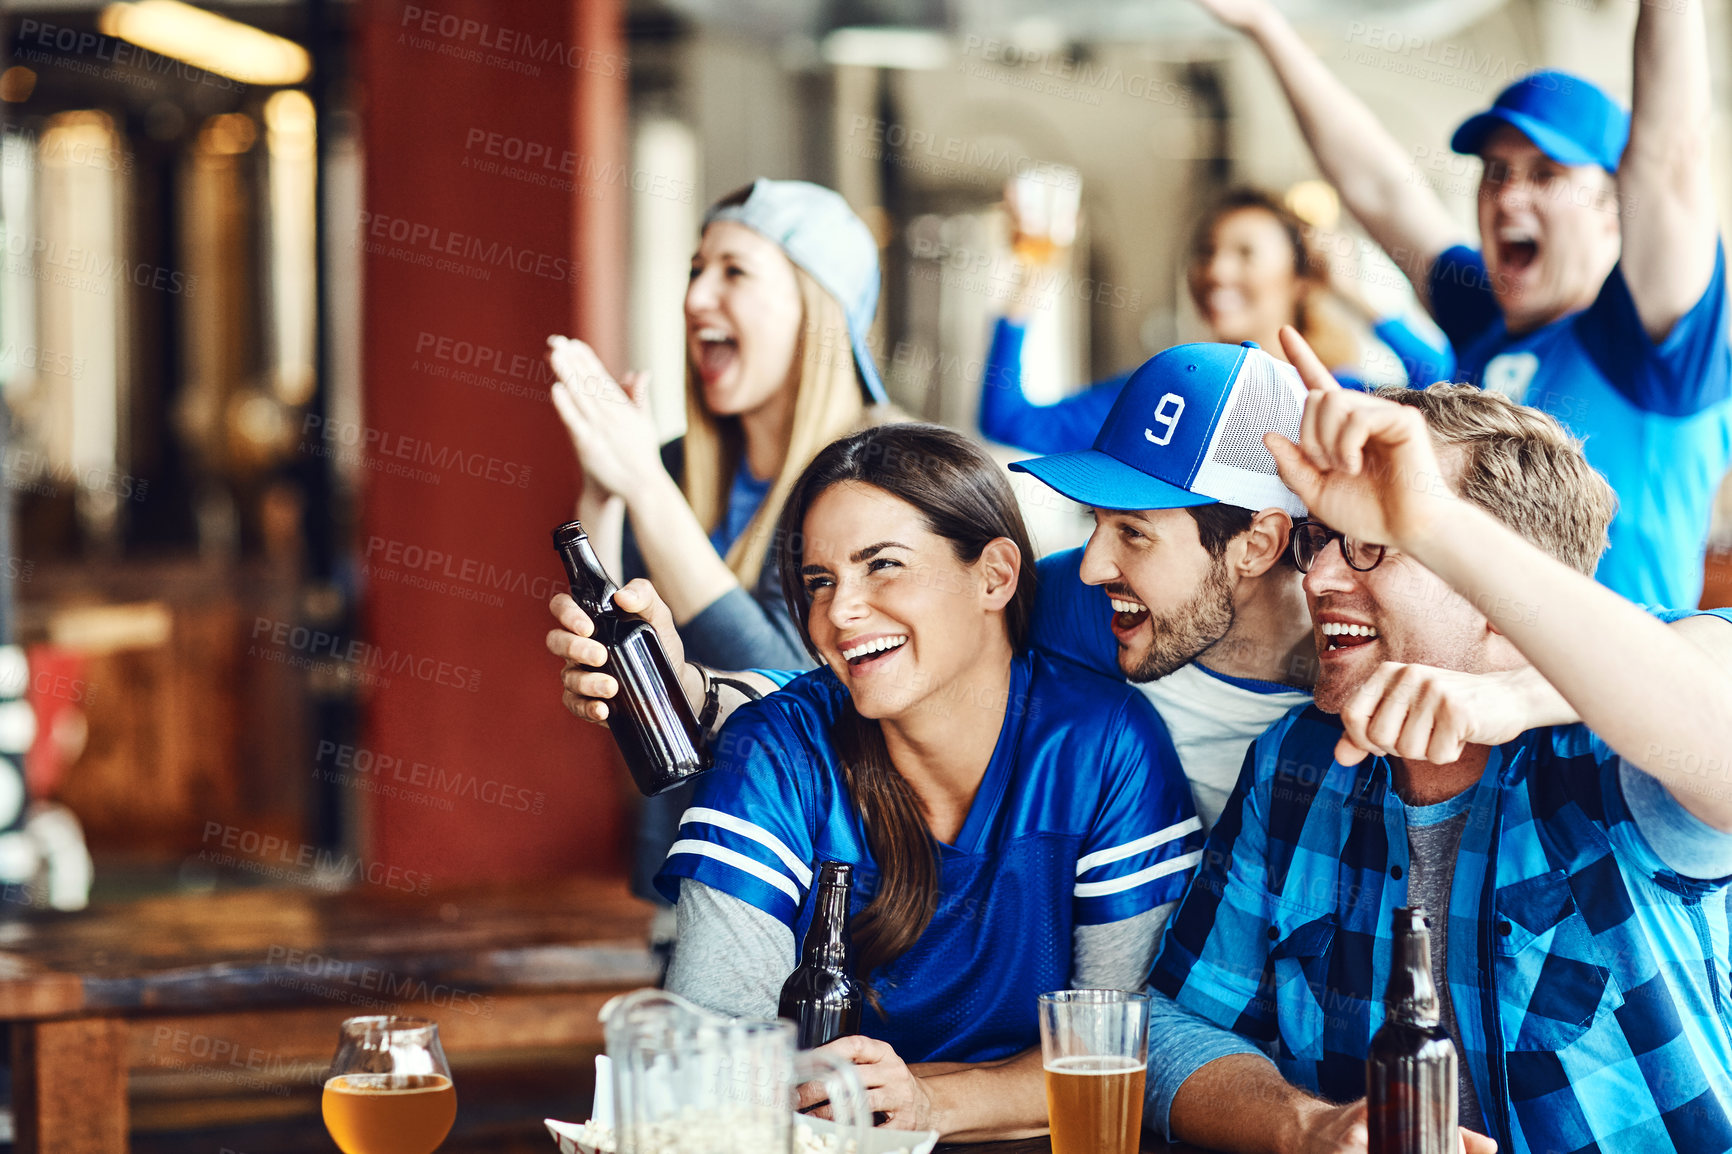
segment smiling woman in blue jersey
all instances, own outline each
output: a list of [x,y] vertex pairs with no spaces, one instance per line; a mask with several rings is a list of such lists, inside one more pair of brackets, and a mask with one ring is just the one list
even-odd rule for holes
[[1068,986],[1141,988],[1161,925],[1197,861],[1201,838],[1188,789],[1160,717],[1132,687],[1026,649],[1034,591],[1030,543],[1004,473],[965,437],[936,426],[902,425],[859,432],[822,450],[791,491],[779,528],[782,585],[818,669],[735,713],[717,743],[717,766],[702,782],[656,885],[678,905],[679,935],[668,987],[723,1013],[771,1017],[816,902],[811,883],[823,859],[854,865],[852,928],[860,976],[875,991],[859,1036],[830,1044],[857,1064],[875,1110],[890,1113],[889,1126],[984,1139],[1046,1129],[1035,997]]

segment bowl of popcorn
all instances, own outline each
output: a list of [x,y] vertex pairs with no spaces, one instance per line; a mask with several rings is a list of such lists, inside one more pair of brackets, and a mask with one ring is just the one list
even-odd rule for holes
[[[858,1150],[853,1139],[844,1137],[844,1128],[824,1119],[801,1115],[796,1117],[793,1128],[793,1154],[930,1154],[939,1139],[936,1131],[905,1131],[871,1129]],[[613,1127],[601,1125],[592,1120],[579,1124],[546,1119],[545,1123],[562,1154],[616,1154]],[[660,1154],[684,1154],[688,1149],[695,1154],[706,1154],[717,1149],[714,1130],[692,1128],[682,1133],[674,1132],[651,1143]],[[741,1154],[764,1154],[761,1144],[747,1141],[741,1148]]]

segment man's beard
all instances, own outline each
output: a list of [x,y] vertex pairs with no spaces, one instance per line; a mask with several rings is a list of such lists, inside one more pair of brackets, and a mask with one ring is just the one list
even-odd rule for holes
[[1235,609],[1224,555],[1212,556],[1208,573],[1193,598],[1170,614],[1157,618],[1150,609],[1151,642],[1148,651],[1126,675],[1131,682],[1144,683],[1162,678],[1193,660],[1224,637],[1235,621]]

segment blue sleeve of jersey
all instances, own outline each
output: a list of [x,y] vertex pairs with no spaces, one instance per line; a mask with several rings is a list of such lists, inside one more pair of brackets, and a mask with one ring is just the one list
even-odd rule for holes
[[1147,699],[1137,692],[1127,693],[1119,718],[1102,750],[1102,805],[1080,848],[1074,892],[1076,924],[1098,925],[1130,918],[1181,897],[1200,856],[1202,836],[1188,784],[1163,722]]
[[761,676],[771,681],[777,689],[783,688],[794,679],[807,671],[801,670],[776,670],[756,668],[743,671]]
[[1400,359],[1409,387],[1422,389],[1435,382],[1451,380],[1455,364],[1453,350],[1437,350],[1403,321],[1389,317],[1374,326],[1374,334]]
[[1118,646],[1110,625],[1111,610],[1106,593],[1100,588],[1083,584],[1079,576],[1083,550],[1079,548],[1051,554],[1039,561],[1037,595],[1032,624],[1032,645],[1042,651],[1074,662],[1116,680],[1123,676],[1117,663]]
[[653,885],[670,902],[677,902],[681,878],[692,878],[775,916],[792,928],[812,879],[811,865],[815,855],[810,768],[815,761],[769,701],[745,705],[728,720],[715,745],[715,766],[699,779],[691,806],[681,817],[677,837]]
[[1668,624],[1687,618],[1699,616],[1713,616],[1732,623],[1732,608],[1726,608],[1683,610],[1661,609],[1650,606],[1643,606],[1651,615]]
[[1572,325],[1585,350],[1627,400],[1643,411],[1671,417],[1689,416],[1732,395],[1732,350],[1729,346],[1724,248],[1718,244],[1714,271],[1703,295],[1657,345],[1644,330],[1620,266],[1615,266],[1595,301]]
[[1028,400],[1022,386],[1021,355],[1026,328],[1002,317],[996,324],[983,373],[978,423],[984,435],[995,441],[1039,453],[1079,451],[1092,445],[1129,374],[1105,380],[1053,404],[1037,405]]
[[1029,422],[1029,414],[1036,407],[1029,403],[1023,391],[1021,359],[1026,327],[1007,318],[999,318],[995,324],[982,376],[978,421],[982,432],[987,438],[1004,444],[1019,445],[1018,434]]
[[1489,276],[1480,253],[1463,244],[1447,249],[1434,262],[1429,278],[1431,314],[1455,349],[1466,349],[1493,324],[1501,315],[1491,290]]

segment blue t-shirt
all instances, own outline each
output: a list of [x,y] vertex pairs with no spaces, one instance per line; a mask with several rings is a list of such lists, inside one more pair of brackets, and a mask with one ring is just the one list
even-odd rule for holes
[[[884,1016],[866,1007],[861,1031],[891,1044],[904,1060],[982,1062],[1011,1056],[1037,1043],[1037,994],[1070,985],[1074,926],[1118,922],[1180,898],[1203,843],[1190,794],[1163,724],[1149,703],[1130,687],[1041,654],[1015,657],[1007,704],[955,700],[951,708],[1003,708],[1004,727],[956,843],[939,845],[938,912],[911,950],[869,976],[881,995]],[[813,913],[810,889],[819,863],[830,859],[854,865],[853,912],[858,913],[878,887],[875,863],[829,734],[849,698],[831,670],[820,668],[734,713],[718,741],[716,767],[703,778],[656,884],[663,896],[675,901],[681,878],[692,878],[776,916],[802,941]]]
[[725,557],[733,544],[743,533],[772,487],[775,478],[757,479],[743,459],[739,465],[729,489],[727,505],[719,522],[710,535],[710,541],[719,556]]
[[1610,530],[1610,546],[1595,575],[1604,584],[1637,603],[1683,606],[1697,605],[1702,592],[1704,552],[1712,503],[1732,456],[1732,351],[1729,347],[1724,251],[1719,250],[1711,280],[1699,300],[1657,345],[1645,332],[1619,265],[1613,269],[1590,307],[1526,334],[1511,335],[1496,304],[1481,254],[1461,245],[1442,253],[1430,272],[1433,315],[1458,352],[1457,377],[1551,413],[1584,442],[1588,461],[1610,481],[1620,505]]

